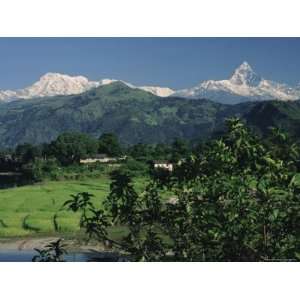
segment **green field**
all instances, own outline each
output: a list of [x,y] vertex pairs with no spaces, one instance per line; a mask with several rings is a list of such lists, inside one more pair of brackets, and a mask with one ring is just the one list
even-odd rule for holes
[[[105,197],[109,192],[109,187],[110,181],[108,177],[94,179],[88,179],[77,181],[53,181],[27,186],[0,190],[0,237],[17,237],[41,235],[49,235],[60,234],[64,235],[76,234],[79,230],[78,221],[79,223],[79,215],[69,211],[61,210],[62,206],[66,200],[70,199],[70,195],[80,192],[88,192],[96,196],[94,201],[100,206]],[[145,180],[140,179],[136,181],[137,187],[141,186]],[[55,214],[57,226],[54,225],[54,220]]]

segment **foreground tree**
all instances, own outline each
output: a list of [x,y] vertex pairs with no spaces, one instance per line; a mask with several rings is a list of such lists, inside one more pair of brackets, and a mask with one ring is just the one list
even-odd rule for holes
[[[134,261],[255,261],[284,260],[300,260],[300,237],[299,233],[300,215],[300,187],[298,174],[299,146],[291,141],[289,147],[282,145],[282,137],[287,143],[289,138],[274,129],[269,139],[262,140],[253,134],[237,119],[232,119],[227,122],[229,132],[221,138],[212,142],[204,148],[204,152],[188,157],[168,176],[162,182],[160,177],[154,177],[141,194],[137,192],[129,175],[125,172],[116,172],[112,174],[111,192],[105,202],[104,209],[99,209],[94,206],[91,195],[86,193],[78,194],[65,204],[70,210],[82,212],[80,225],[85,229],[88,236],[109,244],[121,253],[129,255]],[[110,229],[116,225],[125,227],[123,237],[114,239]]]
[[62,239],[58,239],[58,240],[51,242],[48,244],[42,249],[36,249],[38,248],[33,249],[38,253],[32,259],[33,262],[65,262],[64,257],[67,253],[66,248],[65,250],[66,245],[62,243]]

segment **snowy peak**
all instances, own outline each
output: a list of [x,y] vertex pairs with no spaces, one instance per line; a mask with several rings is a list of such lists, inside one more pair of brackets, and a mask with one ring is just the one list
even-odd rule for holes
[[77,80],[85,82],[88,82],[88,80],[86,77],[82,76],[71,76],[59,73],[55,73],[49,72],[40,77],[39,82],[46,81],[51,81],[68,80]]
[[251,67],[247,62],[243,62],[234,72],[230,80],[231,83],[237,85],[257,86],[258,86],[262,79],[260,76],[255,73]]
[[2,101],[4,102],[15,99],[16,97],[16,93],[15,91],[7,90],[1,91],[0,89],[0,102]]
[[219,80],[209,80],[202,82],[196,86],[191,88],[175,91],[167,87],[153,86],[136,86],[125,81],[113,79],[104,79],[97,81],[91,81],[87,78],[83,76],[73,76],[57,73],[47,73],[41,76],[39,80],[30,86],[16,91],[8,90],[0,90],[0,102],[6,102],[21,99],[29,99],[39,97],[62,95],[80,94],[90,89],[105,85],[118,81],[122,82],[132,89],[140,89],[161,97],[177,96],[185,98],[190,98],[199,99],[204,98],[221,103],[232,104],[249,101],[270,100],[276,99],[286,101],[300,99],[300,83],[296,86],[292,86],[267,80],[258,75],[247,62],[243,62],[239,67],[235,69],[232,75],[229,79]]
[[221,80],[211,80],[205,81],[194,87],[187,89],[177,91],[174,95],[186,98],[193,98],[197,99],[204,98],[218,102],[228,104],[234,104],[249,101],[280,100],[287,101],[300,99],[300,86],[294,87],[288,85],[267,80],[258,75],[247,62],[243,62],[233,73],[233,74],[229,79]]
[[112,79],[103,79],[99,81],[99,85],[107,85],[117,81],[118,80]]
[[151,93],[157,96],[163,97],[167,97],[173,94],[175,91],[167,87],[148,86],[147,86],[141,86],[143,87],[138,87],[143,90]]
[[57,73],[47,73],[41,77],[37,82],[30,86],[18,92],[18,98],[24,98],[26,99],[36,97],[41,97],[59,95],[65,95],[76,94],[81,93],[94,86],[98,86],[96,82],[90,82],[86,77],[80,76],[71,76],[63,74]]
[[[114,79],[103,79],[99,81],[89,81],[89,79],[83,76],[71,76],[63,74],[50,72],[45,74],[41,76],[39,80],[30,86],[16,91],[9,91],[11,90],[1,91],[0,89],[0,101],[4,101],[6,102],[15,100],[20,99],[29,99],[34,98],[61,95],[66,95],[79,94],[84,92],[92,88],[95,88],[103,85],[107,85],[117,81],[119,81]],[[168,88],[155,87],[149,86],[137,87],[129,83],[119,80],[131,88],[141,89],[154,94],[158,96],[165,97],[171,95],[174,91]]]
[[65,95],[78,94],[88,90],[88,89],[99,86],[102,83],[90,81],[84,76],[71,76],[63,74],[57,73],[46,73],[36,82],[30,86],[26,87],[26,88],[14,91],[0,91],[0,100],[7,102],[20,99],[29,99],[39,97],[43,97],[61,95]]

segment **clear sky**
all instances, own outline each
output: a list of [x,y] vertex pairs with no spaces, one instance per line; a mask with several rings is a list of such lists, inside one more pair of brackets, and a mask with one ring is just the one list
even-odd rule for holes
[[0,38],[0,89],[11,89],[22,88],[38,80],[40,76],[47,72],[56,72],[74,75],[83,75],[92,80],[107,78],[121,79],[137,85],[155,85],[168,86],[175,89],[189,87],[208,79],[226,79],[241,62],[247,61],[259,75],[267,79],[294,84],[300,83],[300,38]]

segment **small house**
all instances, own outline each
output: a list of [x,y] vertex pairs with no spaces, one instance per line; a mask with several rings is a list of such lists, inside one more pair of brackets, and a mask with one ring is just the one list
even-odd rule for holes
[[82,159],[80,159],[80,163],[85,164],[100,162],[101,163],[113,163],[127,159],[126,158],[126,156],[117,158],[118,157],[109,157],[105,154],[96,154],[94,156]]
[[158,169],[163,169],[167,170],[171,172],[173,171],[173,163],[172,163],[168,161],[162,161],[156,160],[152,162],[153,166],[153,168]]
[[94,156],[82,159],[80,159],[80,163],[85,164],[94,163],[98,162],[103,163],[116,162],[117,160],[117,158],[109,157],[105,154],[96,154]]

